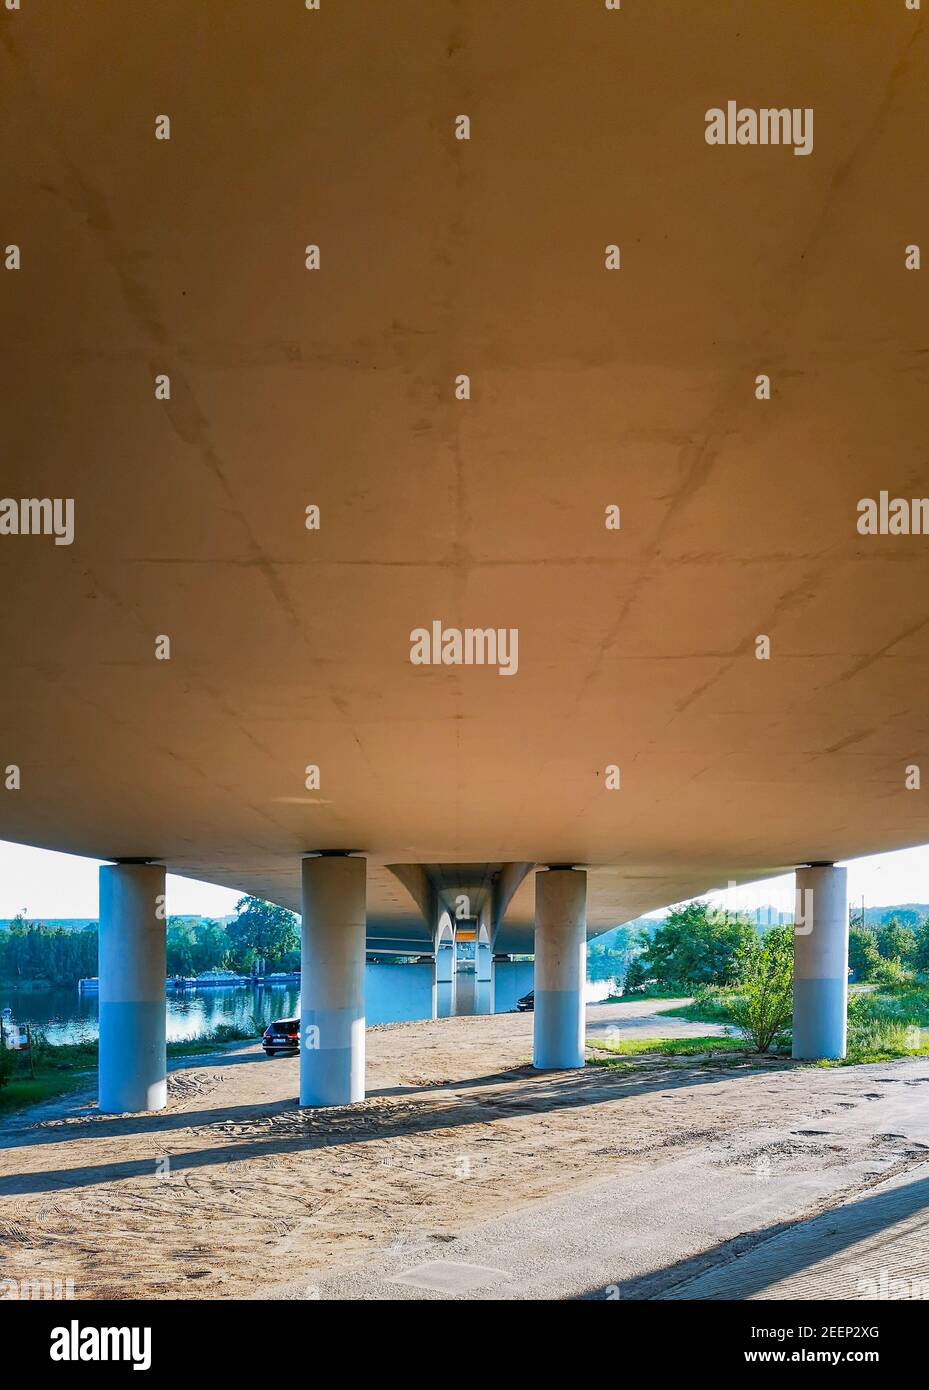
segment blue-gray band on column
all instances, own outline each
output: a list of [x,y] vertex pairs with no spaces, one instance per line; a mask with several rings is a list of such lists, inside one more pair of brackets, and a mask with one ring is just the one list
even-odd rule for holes
[[795,977],[793,984],[793,1031],[792,1054],[795,1059],[842,1059],[846,1053],[847,981],[840,978],[819,978],[799,979]]
[[166,1007],[164,1001],[119,1002],[100,1000],[99,1005],[99,1109],[110,1114],[163,1108],[166,1096]]
[[336,1009],[311,1008],[301,1015],[300,1056],[300,1105],[305,1106],[335,1106],[353,1103],[364,1098],[365,1030],[365,1016],[362,1008]]
[[315,1028],[318,1034],[316,1050],[336,1050],[350,1043],[356,1026],[360,1020],[363,1030],[365,1019],[364,1007],[342,1008],[341,1009],[309,1008],[301,1013],[301,1048],[306,1042],[308,1029]]
[[541,990],[536,988],[534,998],[534,1031],[533,1064],[536,1069],[575,1069],[584,1066],[583,1028],[584,1024],[584,1004],[582,991],[576,989],[564,991],[554,990]]

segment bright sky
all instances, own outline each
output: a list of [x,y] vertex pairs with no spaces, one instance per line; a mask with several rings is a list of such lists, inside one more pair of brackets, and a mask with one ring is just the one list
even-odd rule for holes
[[[98,913],[98,867],[102,862],[0,841],[0,918],[10,918],[23,908],[29,918],[96,918]],[[929,845],[848,862],[849,900],[857,905],[864,894],[867,906],[882,906],[908,902],[929,902]],[[219,917],[232,913],[241,892],[173,875],[167,875],[167,908],[170,915],[191,914]],[[720,906],[750,910],[770,904],[785,912],[793,909],[794,879],[791,875],[710,895],[712,901]]]
[[[104,862],[0,841],[0,919],[11,918],[24,909],[28,918],[98,918],[98,868]],[[169,915],[196,914],[217,918],[233,913],[236,902],[244,893],[170,874],[166,881],[166,907]]]
[[[840,862],[848,871],[848,893],[850,905],[859,906],[863,896],[867,908],[915,902],[929,903],[929,844],[920,847]],[[794,913],[795,880],[792,874],[707,895],[712,904],[730,911],[743,910],[751,912],[756,908],[771,905],[781,911]]]

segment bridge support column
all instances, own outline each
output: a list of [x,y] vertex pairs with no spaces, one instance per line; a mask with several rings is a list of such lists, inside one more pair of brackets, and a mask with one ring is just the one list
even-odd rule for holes
[[365,1017],[364,990],[366,951],[366,862],[363,858],[326,854],[302,859],[300,1105],[308,1107],[336,1106],[361,1101],[365,1093]]
[[535,889],[534,1047],[532,1064],[539,1069],[566,1069],[583,1067],[585,1038],[584,990],[586,972],[586,871],[554,868],[536,873]]
[[794,943],[793,1012],[793,1057],[800,1059],[836,1059],[845,1057],[848,977],[848,949],[847,870],[829,865],[813,865],[796,871],[797,904]]
[[475,946],[475,1005],[477,1013],[486,1014],[494,1013],[494,973],[492,949],[488,942],[478,939]]
[[105,1113],[145,1112],[165,1108],[167,1097],[166,1070],[166,973],[165,866],[156,864],[128,863],[100,867],[99,951],[99,996],[98,1106]]
[[455,941],[451,940],[440,941],[436,951],[436,981],[438,985],[451,985],[454,979],[457,962]]

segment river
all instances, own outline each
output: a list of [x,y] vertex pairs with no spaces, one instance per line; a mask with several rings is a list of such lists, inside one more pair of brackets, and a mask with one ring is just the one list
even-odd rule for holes
[[[285,986],[262,987],[249,982],[235,987],[209,987],[166,996],[168,1041],[198,1039],[224,1023],[258,1031],[274,1019],[299,1016],[299,988]],[[73,1042],[97,1037],[97,994],[79,994],[77,988],[19,991],[0,984],[0,1007],[10,1007],[16,1022],[42,1029],[51,1043]],[[366,1016],[368,1025],[427,1019],[432,1011],[432,965],[366,963]],[[513,1009],[518,998],[532,988],[532,962],[511,962],[496,964],[493,997],[489,998],[489,986],[478,985],[473,972],[458,971],[454,986],[437,986],[437,1016],[506,1012]],[[587,1002],[606,997],[612,990],[611,979],[587,980]]]

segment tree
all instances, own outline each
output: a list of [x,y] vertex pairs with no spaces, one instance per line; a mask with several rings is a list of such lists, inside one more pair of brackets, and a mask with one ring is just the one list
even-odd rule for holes
[[731,985],[738,979],[738,957],[741,947],[757,939],[753,925],[743,918],[714,910],[707,903],[691,902],[672,910],[653,935],[641,964],[661,989],[691,988],[696,985]]
[[169,918],[167,930],[167,968],[170,975],[190,976],[226,965],[230,950],[230,941],[225,929],[216,921],[193,921],[183,918]]
[[920,925],[918,912],[914,908],[895,907],[890,914],[882,918],[882,922],[894,922],[904,927],[908,927],[916,932]]
[[855,976],[856,981],[860,982],[872,979],[881,961],[876,934],[871,929],[852,926],[849,935],[849,965]]
[[589,978],[598,980],[613,979],[621,986],[631,959],[641,948],[638,929],[628,924],[612,930],[588,945],[588,968]]
[[194,973],[227,966],[230,948],[230,938],[225,928],[214,920],[207,920],[195,924],[193,930],[193,948],[192,952]]
[[740,991],[730,1006],[731,1015],[741,1032],[753,1042],[758,1052],[766,1052],[779,1033],[783,1031],[792,1015],[793,926],[789,924],[770,929],[763,938],[744,941],[738,952]]
[[877,933],[877,944],[880,955],[884,960],[897,962],[903,967],[912,966],[915,960],[917,951],[917,939],[915,933],[908,927],[901,924],[897,919],[892,917]]
[[258,960],[263,958],[269,971],[281,968],[284,959],[299,950],[299,932],[295,915],[287,909],[253,897],[243,897],[236,905],[237,918],[228,926],[226,933],[230,948],[230,964],[233,969],[244,971],[253,970]]
[[643,962],[643,955],[638,955],[631,959],[626,969],[623,984],[623,994],[626,995],[643,992],[649,981],[649,974]]
[[50,928],[44,924],[27,922],[21,912],[4,932],[0,932],[0,975],[10,980],[37,980],[63,986],[73,985],[80,977],[95,975],[97,968],[97,927],[72,930],[61,928]]
[[920,927],[916,935],[916,951],[914,959],[914,965],[917,970],[923,973],[929,973],[929,916]]
[[171,975],[189,976],[195,973],[193,961],[194,957],[194,943],[193,924],[187,921],[169,917],[167,922],[166,937],[167,973]]

